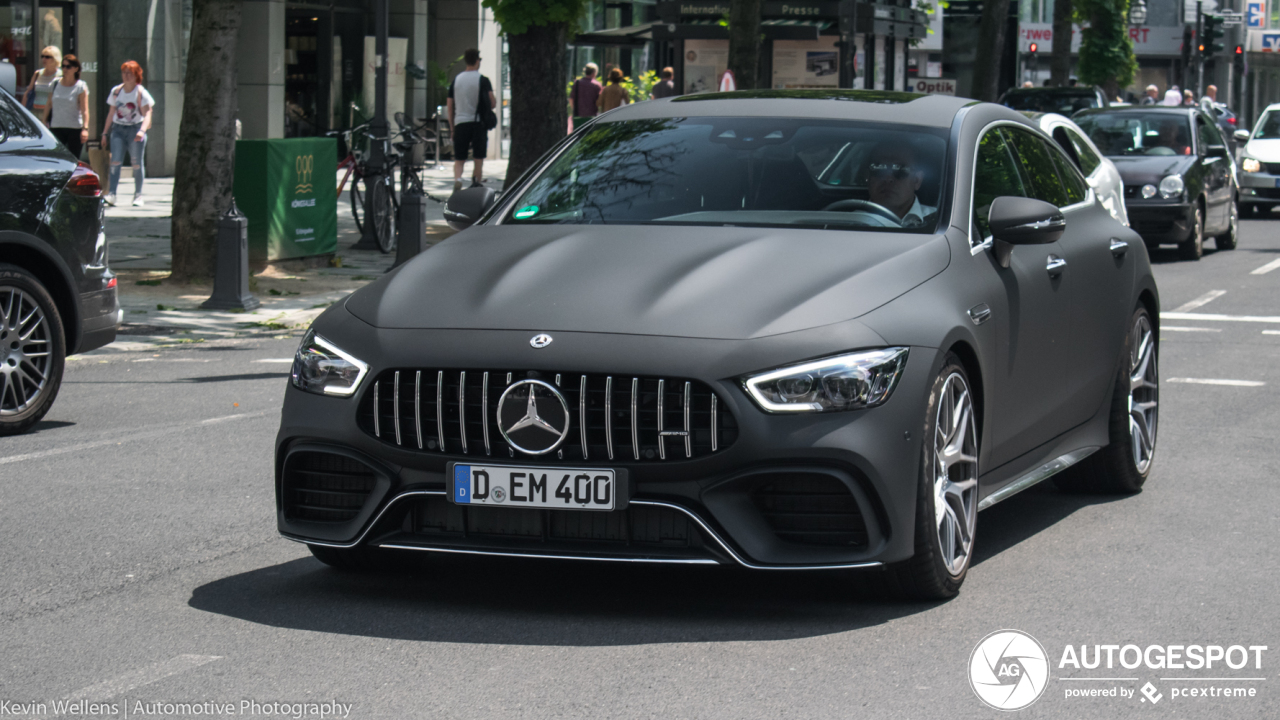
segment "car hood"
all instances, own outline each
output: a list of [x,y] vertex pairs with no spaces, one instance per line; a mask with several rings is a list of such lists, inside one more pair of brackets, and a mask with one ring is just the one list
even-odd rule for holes
[[1280,139],[1255,139],[1249,141],[1244,148],[1244,153],[1251,157],[1264,162],[1273,163],[1280,162]]
[[1163,177],[1176,173],[1184,173],[1191,164],[1197,160],[1197,156],[1108,156],[1119,172],[1125,185],[1158,184]]
[[942,271],[951,257],[945,236],[775,228],[539,225],[474,227],[438,245],[383,278],[354,293],[345,304],[350,313],[375,327],[595,332],[725,339],[745,339],[808,329],[858,317],[904,293]]

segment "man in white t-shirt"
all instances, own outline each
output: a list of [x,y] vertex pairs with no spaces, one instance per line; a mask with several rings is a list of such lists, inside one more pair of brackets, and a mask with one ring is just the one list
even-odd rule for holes
[[469,150],[474,162],[474,172],[471,187],[480,187],[483,175],[483,161],[487,154],[488,135],[481,118],[479,105],[482,96],[486,99],[490,110],[496,109],[496,100],[490,80],[479,72],[481,59],[478,49],[467,49],[464,54],[466,69],[455,77],[449,88],[446,104],[455,156],[454,169],[455,179],[453,189],[455,193],[462,188],[462,177]]

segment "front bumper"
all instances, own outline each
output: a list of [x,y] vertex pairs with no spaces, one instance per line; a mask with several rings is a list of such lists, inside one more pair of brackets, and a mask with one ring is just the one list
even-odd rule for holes
[[1162,244],[1176,244],[1188,240],[1192,235],[1194,224],[1194,203],[1142,202],[1128,199],[1126,206],[1130,227],[1141,235],[1145,244],[1151,246]]
[[1240,184],[1240,202],[1244,204],[1269,206],[1280,204],[1280,175],[1274,175],[1266,173],[1252,173],[1240,172],[1239,176]]
[[[912,347],[905,372],[888,403],[875,409],[831,414],[770,415],[758,410],[729,374],[713,370],[725,350],[723,341],[556,333],[555,349],[589,343],[613,358],[556,366],[568,372],[655,375],[635,364],[636,358],[665,357],[661,373],[705,382],[736,421],[737,438],[729,447],[693,460],[672,452],[665,461],[595,458],[587,466],[611,467],[627,473],[627,507],[610,512],[459,507],[445,498],[447,463],[487,457],[479,447],[466,454],[423,449],[405,432],[399,444],[390,433],[379,439],[361,427],[359,412],[371,391],[368,379],[352,399],[321,396],[287,388],[275,463],[278,521],[281,535],[300,542],[341,547],[361,545],[460,553],[604,560],[736,565],[756,569],[866,568],[912,556],[924,407],[937,356],[936,349]],[[432,367],[490,367],[504,363],[479,361],[466,350],[496,339],[528,346],[526,332],[394,331],[367,329],[373,340],[358,347],[390,349],[384,357],[368,357],[371,379],[387,368],[422,366],[421,357],[432,357]],[[309,496],[296,479],[305,467],[350,467],[359,492],[346,492],[347,511],[326,521],[296,509]],[[815,503],[831,502],[831,512],[857,519],[832,531],[843,541],[834,544],[820,542],[826,517],[789,517],[790,508],[814,515]],[[582,466],[584,462],[522,456],[506,457],[505,453],[488,461],[537,467]],[[802,495],[816,488],[831,499],[780,497],[779,488]],[[337,465],[324,465],[323,453],[338,456]],[[433,349],[418,354],[413,346]]]

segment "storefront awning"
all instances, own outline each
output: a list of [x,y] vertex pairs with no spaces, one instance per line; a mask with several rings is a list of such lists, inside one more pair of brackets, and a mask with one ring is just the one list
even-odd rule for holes
[[643,47],[652,37],[653,27],[662,24],[656,21],[642,24],[578,34],[571,42],[572,45],[585,46]]

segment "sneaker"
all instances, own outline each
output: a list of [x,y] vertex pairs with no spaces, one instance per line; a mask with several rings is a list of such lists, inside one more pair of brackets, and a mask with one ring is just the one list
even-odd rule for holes
[[472,182],[468,189],[473,188],[483,187],[482,182],[478,179],[473,178]]
[[116,197],[115,193],[107,193],[104,198],[104,200],[107,205],[114,206],[116,205]]
[[136,194],[131,204],[136,207],[140,207],[144,206],[144,202],[143,198],[140,194]]
[[453,192],[459,192],[462,188],[462,180],[459,178],[455,178],[453,185]]

